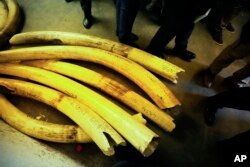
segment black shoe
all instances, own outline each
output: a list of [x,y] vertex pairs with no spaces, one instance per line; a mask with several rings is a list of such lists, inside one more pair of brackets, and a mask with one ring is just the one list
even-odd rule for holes
[[243,86],[240,86],[245,84],[243,82],[239,82],[235,81],[233,77],[231,76],[226,78],[225,78],[222,83],[223,86],[228,88],[229,89],[234,89],[242,87]]
[[89,29],[92,25],[92,17],[84,17],[83,22],[83,26],[87,29]]
[[213,30],[212,32],[211,30],[211,35],[214,41],[219,45],[223,45],[222,32],[222,30]]
[[74,1],[72,0],[65,0],[67,3]]
[[194,53],[187,50],[180,51],[175,49],[173,49],[173,55],[176,56],[177,56],[186,61],[191,62],[192,59],[196,58],[196,55]]
[[132,46],[132,47],[139,48],[139,46],[135,43],[133,43],[139,39],[139,37],[138,36],[132,33],[131,32],[128,36],[121,38],[119,38],[120,43],[121,43]]

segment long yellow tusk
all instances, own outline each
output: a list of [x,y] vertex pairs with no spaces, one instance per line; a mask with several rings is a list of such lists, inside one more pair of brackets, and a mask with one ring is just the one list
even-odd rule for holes
[[159,107],[162,109],[174,107],[181,104],[178,100],[168,88],[157,78],[151,73],[141,66],[128,59],[118,55],[109,52],[94,48],[83,47],[77,46],[46,46],[42,47],[38,47],[26,48],[4,51],[0,52],[0,62],[6,62],[16,60],[26,60],[49,59],[75,59],[93,62],[99,64],[104,65],[122,74],[128,78],[135,83],[146,92],[157,105]]
[[65,95],[65,94],[59,92],[41,85],[13,79],[0,78],[0,84],[2,89],[6,90],[12,94],[23,96],[34,99],[35,100],[40,101],[53,107],[57,109],[66,115],[70,118],[84,130],[92,139],[98,146],[104,154],[110,156],[114,154],[113,144],[124,145],[125,141],[121,137],[115,130],[88,107],[84,105],[75,99]]
[[21,21],[21,17],[20,8],[16,0],[6,0],[6,5],[8,9],[8,13],[7,20],[6,20],[4,28],[0,31],[0,48],[4,46],[9,40],[17,31],[19,27],[19,25]]
[[[26,64],[37,67],[49,70],[81,81],[97,88],[103,91],[116,98],[138,112],[141,113],[166,131],[170,132],[175,128],[175,124],[173,122],[173,118],[166,113],[161,110],[146,99],[128,87],[122,84],[115,80],[115,78],[111,78],[108,76],[98,73],[93,70],[86,68],[70,63],[60,61],[50,60],[38,60],[34,61],[23,62]],[[0,73],[5,71],[8,69],[5,65],[2,68],[0,64]],[[20,69],[15,70],[20,72]]]
[[[79,126],[71,125],[64,125],[52,123],[35,119],[31,117],[19,110],[19,109],[9,102],[7,98],[5,98],[1,93],[0,96],[0,117],[10,125],[21,132],[30,136],[40,139],[53,142],[66,143],[86,143],[93,142],[93,141]],[[146,125],[146,121],[141,115],[137,114],[132,117],[136,119],[136,120]]]
[[64,45],[76,45],[97,48],[115,53],[128,58],[140,64],[149,70],[160,75],[165,78],[168,79],[174,83],[177,83],[177,74],[180,72],[184,72],[185,70],[167,61],[157,57],[144,51],[119,43],[109,40],[97,37],[84,34],[80,34],[67,32],[53,31],[36,31],[32,32],[28,32],[17,34],[10,39],[10,43],[13,45],[30,44],[43,44],[47,45],[51,44]]
[[0,94],[0,117],[7,122],[7,123],[21,132],[33,137],[44,140],[48,141],[64,143],[87,143],[92,142],[92,140],[82,129],[77,126],[71,125],[63,125],[51,123],[39,120],[32,118],[26,114],[21,111],[8,101],[4,96]]
[[[26,66],[20,65],[11,65],[2,66],[1,73],[22,77],[44,84],[61,91],[71,96],[76,98],[96,112],[102,117],[124,137],[137,149],[144,155],[147,156],[153,153],[157,146],[158,140],[158,136],[152,131],[142,124],[136,121],[125,111],[110,101],[84,86],[74,81],[55,73],[45,70],[33,67]],[[7,68],[11,66],[14,68]]]
[[8,9],[4,1],[0,1],[0,33],[5,26],[7,21],[8,13]]

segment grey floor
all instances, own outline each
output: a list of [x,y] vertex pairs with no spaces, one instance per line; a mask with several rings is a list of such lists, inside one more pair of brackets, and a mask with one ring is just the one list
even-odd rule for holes
[[[199,72],[207,67],[218,54],[226,47],[235,41],[239,36],[241,27],[249,17],[249,13],[243,12],[232,21],[237,31],[233,34],[223,30],[224,46],[219,46],[213,41],[206,29],[205,24],[197,23],[189,43],[189,49],[197,54],[197,58],[191,62],[186,62],[178,58],[166,55],[167,60],[185,69],[187,72],[179,74],[178,84],[175,85],[161,78],[180,100],[183,106],[172,111],[165,111],[171,113],[175,117],[176,129],[171,133],[166,133],[149,122],[148,124],[154,131],[160,135],[161,139],[159,147],[151,157],[144,159],[131,148],[126,150],[118,149],[116,155],[112,157],[107,157],[102,154],[94,144],[87,144],[83,145],[83,152],[79,153],[75,151],[75,144],[59,144],[46,142],[34,139],[18,132],[0,119],[0,167],[31,167],[60,166],[71,167],[75,166],[98,167],[110,167],[117,161],[127,156],[126,154],[130,154],[138,157],[149,164],[151,163],[162,167],[203,166],[214,166],[218,165],[218,161],[214,158],[215,152],[212,148],[217,141],[223,140],[250,129],[250,113],[247,111],[243,111],[226,108],[222,109],[218,112],[215,124],[211,127],[206,126],[204,122],[200,105],[202,100],[223,90],[220,84],[223,78],[228,76],[234,71],[238,69],[246,63],[242,60],[234,63],[220,73],[216,80],[214,89],[209,89],[201,86],[198,76]],[[68,3],[63,0],[17,0],[25,12],[25,20],[22,32],[44,30],[53,30],[73,32],[92,35],[117,41],[115,33],[115,8],[112,0],[93,0],[93,14],[95,18],[95,22],[92,28],[88,30],[84,29],[82,25],[83,14],[78,0]],[[49,115],[47,119],[53,122],[71,122],[49,107],[34,101],[18,97],[12,98],[12,101],[23,110],[34,116],[43,115]],[[137,34],[140,38],[137,44],[144,50],[159,27],[142,11],[140,11],[135,22],[133,32]],[[173,47],[173,40],[167,47]]]

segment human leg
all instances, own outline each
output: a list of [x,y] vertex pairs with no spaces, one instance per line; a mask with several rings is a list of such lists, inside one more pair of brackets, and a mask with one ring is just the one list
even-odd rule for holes
[[238,82],[239,83],[244,79],[250,76],[250,63],[249,63],[246,65],[245,66],[234,73],[233,72],[233,76],[232,76],[234,80],[234,82]]
[[[250,76],[250,63],[248,62],[244,67],[233,73],[232,78],[234,83],[239,83],[244,79]],[[250,56],[250,43],[242,43],[239,47],[234,50],[233,51],[231,54],[235,55],[239,55],[236,57],[240,58],[243,58],[249,56]]]
[[138,37],[134,34],[131,33],[134,21],[136,17],[139,6],[139,1],[137,0],[136,1],[132,0],[116,0],[116,12],[117,28],[116,32],[118,36],[120,42],[127,44],[129,44],[134,41],[138,39]]
[[140,5],[139,0],[130,0],[129,3],[130,3],[129,5],[130,7],[129,18],[127,18],[128,24],[127,22],[128,26],[128,32],[130,32],[128,36],[128,40],[132,42],[136,41],[140,38],[138,36],[133,33],[132,32],[134,22],[138,12],[139,8]]
[[80,4],[82,9],[84,13],[84,17],[83,22],[84,27],[88,29],[92,26],[93,22],[92,20],[93,20],[91,11],[92,5],[92,1],[90,0],[80,0]]
[[116,9],[116,35],[118,36],[119,35],[120,23],[120,12],[121,2],[123,1],[119,0],[114,0],[114,2]]
[[195,58],[195,54],[187,50],[188,41],[191,35],[194,28],[194,23],[192,22],[188,22],[190,23],[185,23],[177,34],[175,40],[175,46],[173,50],[174,50],[174,54],[187,61],[190,61]]
[[209,31],[213,39],[217,44],[221,45],[223,44],[222,33],[221,22],[223,15],[224,11],[223,2],[221,1],[216,1],[216,4],[212,8],[208,17],[208,23],[207,28],[208,26],[208,31]]
[[133,25],[138,12],[139,8],[140,5],[139,0],[130,0],[129,3],[130,3],[129,5],[131,9],[130,8],[128,23],[128,30],[130,33],[131,35],[132,31]]
[[233,62],[238,59],[242,59],[243,57],[247,56],[247,52],[249,55],[249,47],[245,44],[241,43],[237,43],[233,46],[234,47],[230,46],[224,50],[223,51],[212,63],[204,73],[203,78],[203,82],[206,87],[211,87],[215,77],[219,72],[228,66]]
[[220,93],[217,94],[217,95],[210,97],[207,98],[206,103],[204,115],[205,119],[205,122],[210,126],[212,125],[215,119],[215,115],[217,111],[217,109],[226,107],[228,108],[232,108],[242,110],[246,110],[250,111],[250,102],[249,104],[250,98],[250,87],[243,87],[245,88],[240,88],[234,89]]
[[179,24],[178,19],[179,18],[175,17],[174,12],[168,11],[164,11],[163,14],[164,15],[163,17],[162,24],[150,42],[146,50],[147,51],[150,53],[160,56],[164,50],[165,46],[176,36],[177,32],[180,27]]
[[244,66],[244,67],[233,73],[233,75],[228,77],[224,79],[223,84],[225,86],[229,88],[235,88],[244,87],[245,84],[247,84],[242,81],[243,80],[248,77],[250,76],[250,63],[248,63],[248,64]]
[[242,110],[249,110],[250,112],[250,102],[249,104],[250,98],[250,87],[245,87],[243,88],[239,88],[230,90],[223,92],[211,97],[209,97],[208,102],[212,107],[218,108],[222,108],[224,107],[237,109]]
[[237,16],[241,10],[242,6],[241,7],[241,2],[239,1],[235,1],[235,0],[233,1],[228,1],[227,5],[226,5],[224,13],[222,18],[221,27],[224,29],[226,29],[231,32],[234,32],[235,30],[231,22],[233,18]]

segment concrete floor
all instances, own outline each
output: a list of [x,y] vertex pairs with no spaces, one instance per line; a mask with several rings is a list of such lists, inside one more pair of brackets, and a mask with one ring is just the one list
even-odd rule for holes
[[[185,69],[187,71],[179,75],[178,84],[174,85],[161,78],[180,100],[183,103],[181,107],[169,112],[175,117],[176,129],[171,133],[166,133],[149,122],[148,126],[161,136],[160,145],[154,154],[148,158],[143,158],[131,148],[123,149],[118,149],[116,155],[112,157],[107,157],[102,154],[94,144],[87,144],[83,145],[83,152],[78,154],[75,150],[75,144],[61,144],[46,142],[34,139],[20,133],[2,121],[0,119],[0,167],[40,167],[51,166],[55,167],[59,166],[72,167],[78,166],[95,167],[110,167],[117,161],[124,158],[130,154],[149,163],[164,167],[171,166],[175,167],[190,166],[215,166],[219,163],[214,157],[215,152],[211,148],[217,141],[231,137],[239,133],[250,129],[250,113],[246,111],[241,111],[227,108],[221,109],[217,116],[216,122],[213,127],[206,126],[203,120],[200,104],[204,98],[215,94],[224,89],[219,85],[223,78],[228,76],[235,70],[244,65],[244,61],[238,61],[233,64],[222,72],[218,76],[214,89],[208,89],[200,86],[197,75],[202,69],[206,68],[219,53],[227,46],[235,41],[239,36],[241,26],[243,25],[250,14],[242,12],[233,22],[236,28],[236,33],[232,34],[226,31],[224,32],[224,46],[219,46],[213,41],[207,31],[204,24],[198,23],[189,42],[189,49],[197,54],[197,58],[190,63],[183,61],[178,58],[169,56],[167,60]],[[93,0],[93,14],[95,18],[95,25],[89,30],[84,29],[82,25],[83,14],[78,0],[68,3],[63,0],[18,0],[25,13],[25,23],[22,32],[42,30],[53,30],[75,32],[93,35],[117,41],[115,34],[115,9],[112,0]],[[65,122],[69,123],[72,122],[57,112],[51,112],[53,109],[40,103],[17,97],[12,98],[13,103],[31,115],[35,117],[39,115],[49,115],[45,119],[52,122]],[[145,13],[141,11],[136,19],[133,32],[137,34],[140,38],[137,44],[143,49],[148,45],[151,39],[157,30],[158,26],[149,19]],[[172,47],[174,43],[172,41],[167,47]]]

